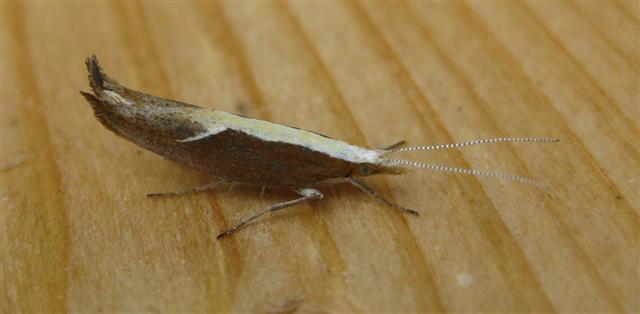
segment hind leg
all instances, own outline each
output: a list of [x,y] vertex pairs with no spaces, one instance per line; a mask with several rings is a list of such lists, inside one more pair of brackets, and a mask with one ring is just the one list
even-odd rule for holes
[[211,182],[204,185],[185,190],[180,191],[166,192],[151,193],[147,194],[147,197],[171,196],[177,196],[184,195],[201,192],[213,189],[221,185],[229,183],[223,180],[219,180],[217,181]]

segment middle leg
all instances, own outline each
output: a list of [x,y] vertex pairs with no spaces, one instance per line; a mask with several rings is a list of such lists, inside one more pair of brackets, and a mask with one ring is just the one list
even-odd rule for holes
[[299,194],[303,196],[302,197],[289,201],[282,202],[274,205],[252,216],[245,219],[232,227],[227,229],[218,235],[217,239],[224,237],[240,229],[247,224],[255,220],[268,213],[274,212],[285,208],[297,205],[310,200],[319,199],[323,198],[323,194],[319,191],[315,189],[309,188],[297,188],[293,189]]

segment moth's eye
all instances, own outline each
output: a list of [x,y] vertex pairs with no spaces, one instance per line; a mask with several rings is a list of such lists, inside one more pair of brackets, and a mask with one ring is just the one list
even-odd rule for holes
[[366,165],[362,165],[364,166],[359,167],[358,171],[361,176],[368,176],[372,174],[372,170],[370,166]]

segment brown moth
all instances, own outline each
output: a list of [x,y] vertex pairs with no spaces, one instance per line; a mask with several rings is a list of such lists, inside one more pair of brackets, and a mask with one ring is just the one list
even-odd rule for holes
[[164,157],[216,177],[211,183],[184,191],[152,194],[147,196],[180,195],[208,190],[224,184],[246,184],[258,186],[292,189],[301,196],[296,199],[276,204],[219,233],[218,238],[225,236],[267,213],[323,197],[317,187],[323,184],[350,183],[375,198],[394,208],[406,213],[418,215],[416,211],[398,205],[384,198],[363,182],[359,178],[375,175],[397,175],[412,167],[474,175],[499,177],[539,186],[536,182],[527,178],[501,173],[420,163],[401,159],[384,158],[390,154],[411,151],[444,149],[499,142],[556,142],[556,139],[536,138],[494,138],[454,144],[400,148],[402,141],[383,149],[369,149],[353,145],[312,132],[162,98],[129,89],[121,85],[103,72],[96,57],[92,56],[86,60],[90,85],[93,93],[81,92],[93,109],[96,117],[104,126],[118,135],[140,146]]

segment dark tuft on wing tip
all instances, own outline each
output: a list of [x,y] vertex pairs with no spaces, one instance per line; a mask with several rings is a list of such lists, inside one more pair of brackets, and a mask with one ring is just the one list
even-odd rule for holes
[[90,93],[82,91],[80,91],[81,94],[87,101],[94,110],[95,114],[97,115],[99,111],[101,111],[104,106],[103,102],[97,97],[94,95]]
[[86,59],[85,62],[89,75],[89,83],[95,94],[97,94],[104,89],[104,74],[101,69],[97,57],[94,55]]
[[99,98],[92,94],[84,91],[80,91],[81,95],[85,98],[92,108],[93,108],[95,117],[106,127],[111,130],[117,133],[114,127],[114,122],[110,121],[108,111],[104,103]]

